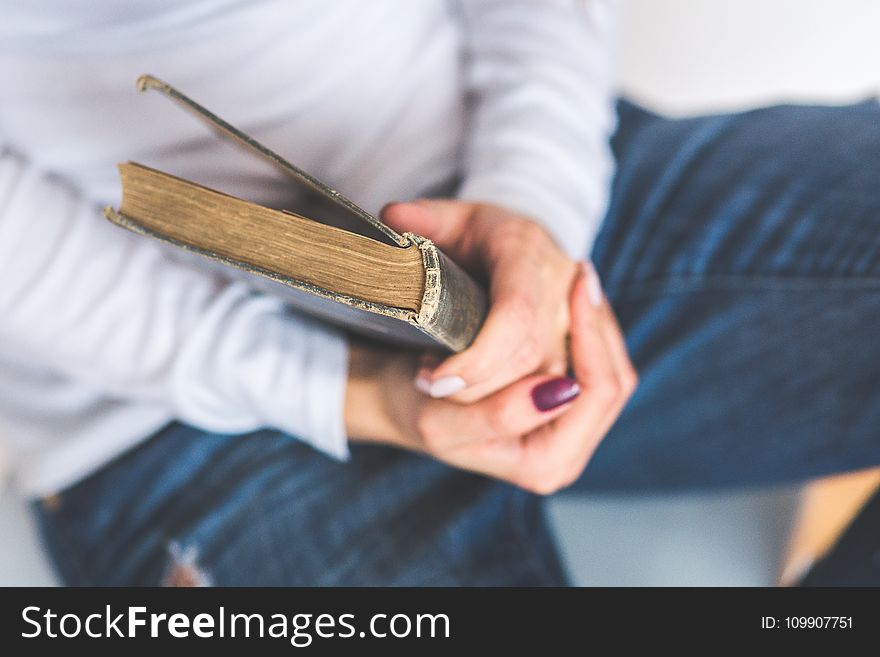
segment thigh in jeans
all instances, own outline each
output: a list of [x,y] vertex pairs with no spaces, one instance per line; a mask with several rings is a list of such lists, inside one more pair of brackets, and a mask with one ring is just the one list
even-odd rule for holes
[[557,585],[566,583],[537,497],[495,481],[455,470],[404,451],[353,445],[349,463],[337,463],[288,435],[268,430],[241,436],[217,436],[182,425],[172,425],[89,478],[36,507],[46,541],[64,582],[76,585],[528,585]]
[[588,466],[577,486],[594,489],[665,489],[787,482],[880,463],[880,342],[876,329],[880,314],[880,106],[874,101],[843,107],[780,106],[739,114],[674,120],[655,116],[623,102],[620,127],[614,143],[619,165],[609,213],[592,255],[624,330],[641,379],[639,390]]

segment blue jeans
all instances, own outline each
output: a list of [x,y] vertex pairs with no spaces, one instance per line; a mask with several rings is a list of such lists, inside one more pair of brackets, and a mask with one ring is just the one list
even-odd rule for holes
[[[846,107],[776,107],[740,114],[671,120],[621,101],[614,147],[619,166],[611,206],[592,255],[623,326],[642,385],[575,488],[647,490],[789,482],[880,462],[880,107],[873,101]],[[455,470],[427,458],[388,448],[354,445],[350,463],[335,463],[290,436],[267,430],[243,436],[215,435],[175,423],[80,483],[34,507],[63,580],[69,584],[372,585],[555,585],[567,583],[538,497],[499,482]]]

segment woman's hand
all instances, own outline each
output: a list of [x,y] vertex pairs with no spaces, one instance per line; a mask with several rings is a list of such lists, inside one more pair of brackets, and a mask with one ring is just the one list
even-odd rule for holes
[[564,375],[567,369],[566,336],[570,325],[568,297],[577,267],[541,225],[496,206],[452,200],[423,200],[412,203],[395,203],[383,208],[383,220],[399,231],[411,231],[430,239],[457,263],[489,281],[490,308],[485,323],[472,345],[463,352],[450,356],[438,364],[439,358],[425,357],[417,377],[417,384],[423,392],[437,398],[446,397],[463,402],[472,402],[497,392],[528,375],[539,373]]
[[[413,385],[413,377],[419,365],[415,356],[352,344],[345,412],[347,433],[354,440],[379,442],[424,452],[454,466],[498,478],[544,495],[572,483],[580,474],[599,442],[613,424],[635,387],[637,379],[627,354],[621,333],[590,265],[583,265],[569,291],[570,303],[570,350],[575,380],[545,373],[527,374],[469,403],[450,398],[433,398],[418,391]],[[496,379],[490,376],[480,384],[488,391]]]

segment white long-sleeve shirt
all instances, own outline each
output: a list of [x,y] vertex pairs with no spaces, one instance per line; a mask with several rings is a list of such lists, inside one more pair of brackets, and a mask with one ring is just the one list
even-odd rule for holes
[[347,367],[345,335],[148,240],[114,227],[101,218],[101,206],[118,202],[117,162],[135,160],[261,203],[283,202],[286,187],[278,174],[218,137],[157,94],[136,94],[133,80],[146,71],[166,80],[375,213],[387,201],[409,199],[460,174],[462,197],[501,204],[541,221],[574,256],[585,255],[604,211],[611,165],[607,142],[611,128],[613,0],[369,0],[141,0],[0,0],[0,434],[11,446],[19,483],[29,495],[46,494],[71,484],[176,419],[216,432],[245,432],[265,426],[280,429],[339,459],[347,453],[342,413]]

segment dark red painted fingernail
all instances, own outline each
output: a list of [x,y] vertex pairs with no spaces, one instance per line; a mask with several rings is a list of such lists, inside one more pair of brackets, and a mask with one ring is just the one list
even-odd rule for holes
[[548,411],[558,407],[572,400],[578,396],[580,392],[580,387],[576,380],[566,377],[559,377],[547,381],[537,386],[532,390],[531,394],[534,405],[540,411]]

